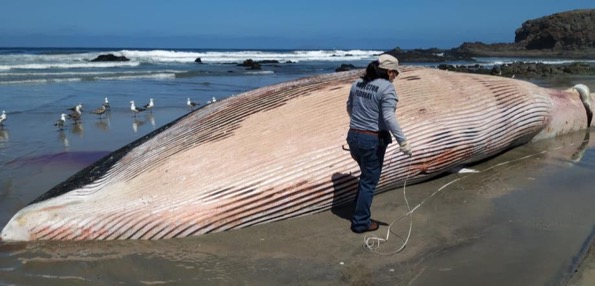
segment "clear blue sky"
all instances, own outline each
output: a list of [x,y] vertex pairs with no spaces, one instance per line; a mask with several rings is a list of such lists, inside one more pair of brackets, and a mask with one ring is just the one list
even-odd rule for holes
[[514,42],[514,32],[527,20],[571,10],[595,8],[595,0],[497,0],[493,1],[475,0],[410,0],[406,1],[364,0],[355,1],[349,0],[291,0],[120,0],[3,0],[0,13],[0,47],[127,47],[150,48],[277,48],[300,49],[336,48],[343,49],[360,48],[364,49],[421,48],[454,48],[465,42],[481,41],[485,43]]

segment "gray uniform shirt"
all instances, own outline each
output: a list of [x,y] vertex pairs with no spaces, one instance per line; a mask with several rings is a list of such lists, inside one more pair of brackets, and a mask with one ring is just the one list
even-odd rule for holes
[[395,88],[390,81],[383,79],[376,79],[367,83],[360,79],[352,85],[347,103],[347,111],[350,117],[350,128],[371,131],[376,131],[389,130],[400,145],[407,139],[396,119],[396,110],[398,99]]

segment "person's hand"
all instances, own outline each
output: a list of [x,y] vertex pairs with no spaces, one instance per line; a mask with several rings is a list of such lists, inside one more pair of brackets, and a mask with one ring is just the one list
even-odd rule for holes
[[410,157],[412,156],[412,152],[410,144],[406,141],[403,141],[400,145],[400,149],[402,153]]

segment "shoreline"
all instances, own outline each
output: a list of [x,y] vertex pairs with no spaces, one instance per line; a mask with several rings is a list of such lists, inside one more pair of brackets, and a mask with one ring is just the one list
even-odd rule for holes
[[488,67],[481,65],[457,65],[441,64],[436,68],[443,70],[458,72],[510,77],[529,80],[534,79],[554,79],[558,77],[585,76],[595,76],[595,63],[578,62],[567,64],[547,64],[536,62],[516,61],[512,63],[495,65]]

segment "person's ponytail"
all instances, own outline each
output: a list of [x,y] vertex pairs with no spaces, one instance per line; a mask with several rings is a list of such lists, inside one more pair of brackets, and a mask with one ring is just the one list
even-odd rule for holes
[[379,67],[379,62],[380,61],[376,60],[369,63],[366,69],[366,71],[362,78],[364,82],[368,82],[376,79],[381,78],[388,80],[389,78],[388,71],[385,69]]

